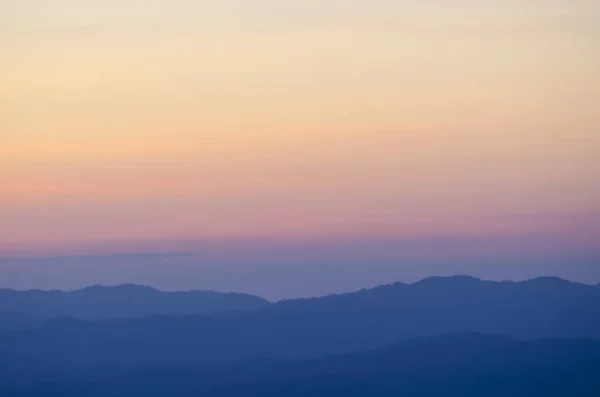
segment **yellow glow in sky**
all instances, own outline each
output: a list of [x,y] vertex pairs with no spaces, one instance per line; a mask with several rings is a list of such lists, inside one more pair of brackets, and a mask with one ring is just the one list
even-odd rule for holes
[[600,206],[600,3],[590,0],[450,1],[287,1],[95,0],[0,0],[0,243],[151,238],[359,236],[386,235],[454,235],[563,233],[584,234],[596,228]]

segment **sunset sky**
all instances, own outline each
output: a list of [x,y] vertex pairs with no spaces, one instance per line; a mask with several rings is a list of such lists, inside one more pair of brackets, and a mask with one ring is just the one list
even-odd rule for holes
[[30,254],[49,244],[64,247],[80,244],[166,240],[230,240],[242,241],[465,237],[504,238],[562,236],[589,248],[600,242],[600,2],[596,0],[369,0],[250,0],[0,0],[0,251]]

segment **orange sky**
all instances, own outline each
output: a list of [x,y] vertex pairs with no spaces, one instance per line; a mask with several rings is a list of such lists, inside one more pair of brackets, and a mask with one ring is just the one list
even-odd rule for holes
[[0,0],[0,244],[34,244],[42,242],[93,241],[175,238],[298,238],[337,236],[526,235],[551,233],[585,235],[597,230],[600,209],[600,3],[592,0],[427,1],[411,3],[386,0],[347,2],[331,0],[296,2],[258,0],[251,6],[242,2],[107,0]]

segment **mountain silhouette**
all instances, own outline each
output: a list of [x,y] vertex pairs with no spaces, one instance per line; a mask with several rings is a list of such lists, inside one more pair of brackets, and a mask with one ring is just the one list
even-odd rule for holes
[[229,310],[254,310],[270,303],[264,299],[253,295],[234,293],[222,293],[209,291],[163,292],[149,287],[130,284],[111,287],[95,286],[69,292],[32,290],[28,291],[18,291],[0,288],[0,332],[10,329],[29,328],[40,324],[45,319],[56,317],[72,317],[85,320],[142,317],[158,315],[197,315]]
[[97,373],[84,373],[59,381],[47,382],[48,375],[37,375],[24,382],[21,374],[21,382],[7,381],[0,383],[0,394],[14,397],[44,396],[166,396],[254,397],[279,396],[311,397],[350,396],[390,397],[399,395],[471,397],[475,395],[496,396],[528,396],[532,395],[586,397],[598,396],[600,389],[600,342],[591,340],[553,340],[521,341],[502,336],[468,333],[458,333],[398,342],[377,350],[315,359],[293,360],[251,359],[223,367],[142,367]]
[[6,332],[16,330],[29,329],[38,327],[45,322],[45,317],[37,315],[26,313],[18,313],[9,312],[5,313],[0,313],[0,334]]
[[250,357],[290,358],[317,357],[378,348],[400,340],[459,332],[475,332],[501,334],[524,339],[551,338],[600,338],[600,288],[557,279],[543,278],[521,282],[490,282],[462,276],[446,278],[431,278],[412,284],[399,283],[351,293],[308,299],[289,300],[263,306],[256,310],[229,311],[197,316],[160,316],[90,321],[62,318],[50,320],[37,331],[8,333],[0,336],[0,362],[34,363],[43,367],[54,368],[68,366],[103,365],[137,366],[144,365],[179,365],[188,366],[226,364]]

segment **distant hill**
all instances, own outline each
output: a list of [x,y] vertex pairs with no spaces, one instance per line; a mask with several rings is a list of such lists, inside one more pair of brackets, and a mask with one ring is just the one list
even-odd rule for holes
[[0,334],[6,332],[16,330],[32,329],[38,327],[45,321],[44,317],[26,313],[0,313]]
[[164,292],[148,287],[130,284],[112,287],[95,286],[73,291],[43,291],[39,290],[19,291],[0,288],[0,331],[5,317],[1,313],[10,313],[37,319],[44,319],[56,317],[72,317],[85,320],[93,320],[140,317],[160,315],[201,315],[230,310],[251,310],[260,308],[270,303],[263,299],[253,295],[234,293],[223,293],[207,291],[173,292]]
[[378,350],[318,359],[285,361],[262,359],[249,360],[225,367],[202,368],[186,367],[142,367],[125,370],[82,374],[61,380],[46,374],[38,374],[24,382],[25,376],[12,374],[0,383],[0,394],[17,397],[42,396],[200,396],[223,397],[317,397],[346,396],[393,397],[398,396],[425,397],[470,397],[474,396],[513,397],[543,396],[548,397],[594,397],[600,394],[600,342],[588,340],[558,340],[518,341],[507,337],[479,334],[461,333],[399,342]]
[[490,282],[467,277],[431,278],[414,284],[395,284],[357,292],[312,299],[291,300],[264,306],[256,310],[222,312],[201,316],[167,316],[95,321],[84,321],[64,318],[49,321],[35,332],[16,332],[0,336],[0,362],[34,362],[51,367],[70,365],[181,365],[190,366],[228,363],[250,357],[296,358],[343,354],[380,347],[398,340],[465,331],[500,334],[526,339],[547,338],[600,338],[600,288],[553,278],[543,278],[522,282]]

